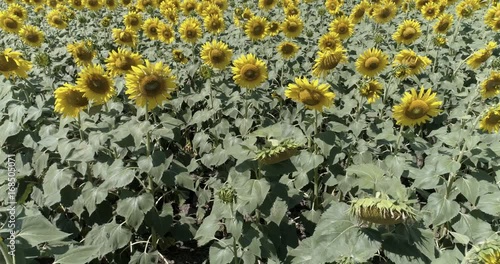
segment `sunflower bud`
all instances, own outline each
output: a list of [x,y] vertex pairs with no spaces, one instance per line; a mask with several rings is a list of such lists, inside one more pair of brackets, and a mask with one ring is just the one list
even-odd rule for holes
[[380,43],[384,42],[384,36],[381,34],[377,33],[374,38],[375,43],[378,44],[382,44]]
[[35,57],[35,61],[36,65],[37,65],[42,68],[49,66],[51,61],[50,62],[50,58],[47,53],[37,53]]
[[493,60],[491,66],[492,68],[496,70],[500,69],[500,58],[497,58]]
[[312,37],[314,32],[310,30],[307,30],[306,32],[306,36],[309,38],[311,38]]
[[256,153],[256,159],[260,164],[270,165],[278,163],[288,159],[298,153],[298,148],[301,146],[290,139],[280,142],[276,140],[270,140],[267,147],[265,147],[261,150]]
[[218,194],[219,199],[224,203],[226,204],[230,204],[236,202],[237,196],[236,197],[236,192],[232,187],[228,186],[225,186],[219,190],[217,194]]
[[213,73],[212,69],[208,66],[206,65],[202,65],[199,70],[200,72],[200,76],[201,74],[202,78],[206,79],[210,79],[212,77]]
[[87,22],[87,18],[84,16],[78,16],[77,21],[82,24],[85,24]]
[[352,215],[357,217],[361,221],[367,223],[371,223],[385,225],[392,225],[412,220],[415,220],[415,213],[413,208],[404,203],[388,199],[376,198],[364,198],[358,199],[352,201],[350,210]]
[[447,42],[446,38],[445,38],[441,36],[437,36],[433,38],[433,42],[435,46],[437,46],[441,47],[446,45],[447,43]]
[[102,27],[108,27],[110,24],[110,19],[107,17],[106,17],[102,19],[101,22],[100,21]]
[[327,10],[324,8],[320,8],[318,11],[318,15],[320,16],[324,16],[326,14]]

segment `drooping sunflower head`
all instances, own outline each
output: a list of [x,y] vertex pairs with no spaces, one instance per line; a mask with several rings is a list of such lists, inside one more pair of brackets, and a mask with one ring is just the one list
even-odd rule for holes
[[380,2],[380,3],[373,6],[373,10],[372,17],[376,23],[383,24],[390,22],[395,16],[397,12],[397,6],[392,1],[388,0],[385,0]]
[[281,30],[285,35],[285,36],[290,38],[294,38],[298,37],[301,33],[304,27],[304,24],[302,20],[298,15],[293,15],[295,16],[290,16],[286,17],[285,21],[281,24]]
[[412,126],[423,124],[427,122],[433,117],[437,116],[441,111],[439,108],[442,104],[442,101],[439,101],[436,97],[436,93],[433,93],[430,88],[426,91],[422,86],[419,94],[413,87],[410,92],[406,92],[403,97],[400,104],[393,107],[393,116],[396,121],[396,124],[403,126],[407,126],[414,127]]
[[134,100],[139,107],[147,106],[148,112],[159,105],[162,105],[164,101],[171,98],[171,93],[174,92],[177,86],[175,82],[176,77],[171,73],[171,69],[167,66],[160,62],[152,64],[146,59],[146,65],[133,66],[132,71],[127,74],[125,78],[126,80],[126,85],[127,89],[125,93],[128,94],[130,99]]
[[438,21],[434,26],[433,28],[435,33],[440,34],[446,34],[446,32],[450,29],[453,22],[453,16],[450,14],[443,14],[439,16]]
[[207,42],[202,46],[201,57],[205,64],[217,69],[221,70],[225,68],[230,64],[233,53],[231,49],[229,49],[228,45],[220,41],[213,40],[212,42]]
[[338,47],[334,50],[318,51],[315,62],[313,66],[312,72],[313,76],[319,77],[324,76],[327,74],[341,63],[347,62],[346,50],[341,47]]
[[145,20],[142,26],[142,28],[145,34],[149,39],[153,40],[157,40],[159,37],[159,28],[161,24],[165,24],[161,22],[160,22],[159,18],[155,17],[156,18],[149,18]]
[[299,46],[296,44],[292,42],[288,41],[284,41],[278,45],[277,50],[284,59],[289,59],[294,58],[299,50]]
[[28,13],[25,8],[20,5],[16,3],[12,4],[10,4],[7,9],[7,12],[12,14],[16,16],[20,19],[21,22],[25,21],[28,17]]
[[106,74],[103,68],[99,65],[91,65],[86,67],[80,72],[76,82],[77,86],[76,87],[85,94],[85,97],[92,101],[96,104],[102,104],[108,101],[115,93],[114,83],[112,79]]
[[218,15],[209,15],[211,16],[206,16],[204,19],[204,25],[206,29],[209,33],[215,34],[219,34],[223,32],[225,29],[225,23],[223,17]]
[[490,58],[493,53],[493,50],[497,47],[497,43],[492,41],[490,42],[489,42],[485,48],[479,50],[472,54],[468,60],[466,62],[472,69],[476,69],[478,68],[485,62]]
[[350,18],[346,16],[341,16],[339,17],[338,17],[332,21],[329,27],[330,32],[332,32],[337,33],[340,39],[344,39],[348,38],[353,34],[354,30],[354,25]]
[[127,73],[131,71],[133,66],[137,66],[142,64],[142,59],[140,54],[131,52],[131,51],[124,49],[118,48],[118,51],[111,51],[106,61],[106,67],[110,73],[111,76],[115,76]]
[[489,77],[481,83],[481,94],[483,99],[485,99],[493,97],[499,94],[500,94],[500,72],[492,71],[494,72],[491,72]]
[[89,101],[85,96],[84,92],[79,89],[73,85],[66,83],[64,85],[56,89],[54,93],[55,95],[55,104],[54,111],[60,113],[65,117],[77,117],[81,111],[88,107]]
[[358,218],[362,222],[370,224],[370,223],[384,225],[393,225],[415,220],[416,214],[414,209],[406,203],[388,199],[371,197],[367,198],[354,199],[351,203],[350,211],[352,215]]
[[362,2],[358,4],[353,8],[351,13],[349,17],[353,23],[357,24],[358,23],[362,20],[365,14],[370,6],[370,4],[368,1],[364,0]]
[[194,44],[202,36],[201,25],[199,21],[195,18],[194,17],[190,17],[183,21],[181,25],[180,24],[179,32],[181,36],[181,39],[185,42]]
[[403,66],[403,72],[397,72],[397,77],[401,78],[405,78],[409,76],[416,75],[420,74],[427,66],[431,64],[431,60],[425,56],[419,56],[412,50],[404,50],[397,54],[393,63],[397,69],[398,66]]
[[88,40],[82,40],[82,41],[75,43],[69,44],[67,45],[67,49],[72,55],[77,65],[84,66],[89,65],[93,62],[92,61],[96,54],[96,51],[94,50],[92,42]]
[[237,85],[243,88],[252,89],[256,88],[260,85],[267,79],[268,75],[267,67],[264,61],[260,59],[256,58],[256,56],[252,54],[248,54],[246,55],[242,55],[237,59],[233,62],[232,73],[233,71],[233,79]]
[[4,75],[4,77],[8,79],[12,76],[15,76],[23,78],[27,78],[27,72],[31,69],[32,65],[29,61],[22,59],[21,52],[14,51],[10,48],[8,48],[1,52],[0,53],[0,73]]
[[14,33],[17,34],[21,28],[22,26],[22,20],[18,17],[15,15],[6,11],[0,11],[0,28],[5,31],[10,33]]
[[412,20],[404,20],[402,24],[398,27],[397,31],[393,34],[393,39],[398,43],[402,43],[406,45],[409,45],[413,43],[420,37],[422,33],[421,29],[420,24],[418,21],[414,20],[410,19]]
[[134,30],[137,30],[141,28],[143,23],[142,17],[140,13],[131,11],[126,16],[125,14],[123,23],[124,21],[125,26]]
[[19,35],[22,39],[24,43],[33,47],[40,47],[42,43],[44,40],[44,34],[38,27],[30,25],[24,25],[21,29],[19,33]]
[[298,144],[292,139],[287,139],[282,141],[274,139],[270,139],[263,148],[257,151],[255,159],[261,164],[268,165],[276,164],[283,161],[287,160],[291,157],[295,155],[299,152],[299,148],[303,145]]
[[329,32],[320,37],[318,45],[320,51],[333,50],[337,48],[342,46],[342,43],[340,38],[338,34],[334,32]]
[[121,29],[115,28],[112,31],[112,35],[114,39],[115,42],[120,45],[123,45],[131,47],[135,47],[137,43],[138,37],[136,31],[130,28]]
[[362,96],[368,100],[366,101],[370,104],[375,102],[381,95],[383,91],[383,87],[381,83],[380,83],[376,80],[371,80],[362,85],[359,91],[361,96]]
[[50,26],[60,29],[64,29],[68,26],[67,22],[67,18],[61,12],[56,9],[52,9],[47,15],[47,20]]
[[267,33],[267,19],[263,17],[257,16],[253,16],[245,25],[245,32],[248,37],[252,40],[255,41],[260,40],[266,37]]
[[468,18],[472,16],[474,12],[480,9],[481,5],[479,0],[462,0],[456,7],[456,14],[461,18]]
[[330,86],[329,84],[320,84],[318,80],[312,80],[311,82],[306,78],[295,78],[295,83],[288,84],[288,88],[285,92],[285,96],[299,103],[303,103],[306,108],[315,110],[319,112],[323,112],[323,107],[329,108],[333,103],[333,99],[335,98],[335,94],[329,90]]
[[490,107],[486,113],[483,116],[480,121],[479,126],[480,129],[489,133],[497,133],[500,129],[500,105],[495,105],[497,106]]
[[388,63],[388,59],[386,55],[380,49],[372,48],[367,50],[357,59],[356,64],[356,68],[358,72],[364,75],[369,77],[373,77],[377,75],[383,71],[386,67]]

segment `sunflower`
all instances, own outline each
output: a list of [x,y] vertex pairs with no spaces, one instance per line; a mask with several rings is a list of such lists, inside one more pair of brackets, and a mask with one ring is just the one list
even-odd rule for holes
[[242,18],[246,20],[250,20],[254,15],[254,14],[251,9],[247,8],[245,8],[242,13],[241,16]]
[[83,10],[84,6],[84,4],[83,0],[69,0],[70,5],[75,9],[79,10]]
[[381,95],[383,90],[383,88],[382,84],[375,80],[370,80],[370,81],[366,83],[362,86],[361,87],[359,91],[361,96],[367,98],[367,102],[370,104],[375,102]]
[[396,69],[401,69],[396,72],[397,77],[401,78],[405,78],[409,76],[416,75],[420,74],[424,68],[431,64],[431,60],[425,56],[418,56],[414,51],[410,50],[404,50],[397,54],[393,63]]
[[69,116],[70,117],[78,117],[79,113],[83,110],[88,107],[89,102],[82,91],[71,84],[65,83],[64,85],[56,89],[54,93],[55,95],[55,104],[54,111],[60,113],[65,117]]
[[159,18],[154,17],[156,18],[149,18],[145,20],[142,26],[142,28],[146,36],[151,40],[157,40],[159,36],[159,28],[161,24],[163,24],[159,19]]
[[156,1],[154,0],[138,0],[136,4],[136,8],[140,11],[144,11],[145,10],[149,7],[154,8],[156,7]]
[[274,21],[273,21],[267,24],[267,31],[270,36],[275,36],[279,34],[280,30],[280,24],[278,22]]
[[362,20],[365,14],[370,6],[370,4],[368,1],[364,0],[358,4],[353,8],[351,13],[349,17],[353,23],[357,24],[358,23]]
[[51,10],[47,15],[47,20],[50,26],[60,29],[65,29],[68,25],[66,19],[66,18],[62,13],[55,9],[53,10]]
[[115,42],[120,45],[124,45],[132,47],[136,47],[138,37],[136,31],[132,30],[134,29],[129,28],[121,29],[115,28],[113,29],[112,30],[112,35],[114,39]]
[[341,16],[332,21],[329,28],[330,31],[333,32],[337,33],[340,39],[344,39],[348,38],[353,34],[354,30],[354,25],[350,19],[346,16]]
[[116,93],[114,87],[114,83],[112,79],[106,74],[103,68],[99,65],[91,65],[84,68],[79,74],[78,78],[76,82],[76,86],[79,90],[85,94],[85,97],[97,104],[102,104],[106,102]]
[[355,199],[352,200],[350,209],[350,213],[364,223],[386,225],[393,225],[403,223],[410,221],[414,221],[416,216],[415,211],[411,206],[401,201],[397,201],[390,199],[387,197],[365,197],[367,198]]
[[114,76],[128,73],[132,70],[132,66],[137,66],[142,64],[142,59],[140,54],[129,51],[124,49],[118,48],[118,51],[111,51],[106,61],[106,66],[111,76]]
[[228,8],[229,4],[228,4],[227,0],[211,0],[212,3],[216,5],[223,11],[224,11]]
[[281,24],[281,29],[285,35],[287,37],[291,38],[295,38],[299,36],[303,30],[304,24],[300,17],[296,15],[292,16],[290,16],[286,17],[285,21]]
[[500,72],[499,72],[493,71],[495,72],[491,72],[489,77],[481,83],[481,94],[483,99],[485,99],[493,97],[499,94],[500,94]]
[[317,77],[320,77],[325,75],[336,67],[340,63],[347,62],[347,58],[345,54],[347,52],[341,46],[333,50],[318,51],[316,57],[315,63],[312,70],[312,74]]
[[86,66],[92,63],[92,61],[96,54],[96,51],[94,50],[92,42],[88,40],[86,41],[84,40],[79,42],[70,44],[67,45],[67,49],[72,55],[75,60],[76,64],[82,66]]
[[181,5],[181,8],[184,14],[185,15],[189,15],[191,12],[196,10],[197,8],[198,2],[195,0],[184,0]]
[[294,6],[290,6],[285,8],[284,9],[285,16],[295,16],[293,15],[299,16],[300,14],[300,9],[298,7]]
[[319,112],[323,112],[323,107],[329,108],[333,103],[333,99],[335,98],[335,94],[329,91],[330,85],[328,84],[319,84],[319,81],[315,79],[310,82],[307,78],[295,78],[295,83],[288,84],[288,88],[285,92],[285,96],[297,102],[303,103],[306,108],[315,110]]
[[103,0],[85,0],[85,5],[88,9],[93,11],[97,11],[101,9],[103,5]]
[[106,9],[112,10],[116,9],[118,6],[118,2],[117,4],[116,0],[104,0],[104,5],[108,8]]
[[492,7],[488,9],[484,17],[485,24],[489,26],[493,31],[499,31],[500,29],[500,3],[496,4],[498,5]]
[[246,35],[252,40],[255,41],[265,38],[267,31],[267,19],[263,17],[257,16],[253,16],[245,25],[245,31]]
[[409,20],[404,20],[402,24],[398,27],[397,31],[393,34],[393,38],[397,43],[401,43],[407,45],[409,45],[413,43],[420,37],[422,33],[419,22],[415,20],[411,19]]
[[22,22],[20,18],[13,14],[6,11],[1,11],[0,14],[0,28],[5,31],[10,33],[14,33],[17,34],[21,28],[22,26]]
[[173,59],[175,62],[179,62],[183,64],[186,64],[189,60],[184,54],[182,51],[183,50],[175,49],[172,52]]
[[169,22],[170,22],[175,25],[177,23],[178,19],[178,13],[176,9],[174,8],[164,8],[160,10],[163,16],[169,20]]
[[433,28],[435,33],[440,34],[446,34],[446,33],[450,28],[452,24],[453,20],[453,16],[450,14],[443,14],[439,16],[438,21],[434,26]]
[[142,17],[140,13],[131,11],[126,15],[124,17],[123,21],[126,27],[131,28],[129,29],[137,30],[141,28],[143,23]]
[[433,20],[439,16],[440,12],[440,6],[438,3],[434,2],[429,2],[423,6],[420,10],[425,20]]
[[344,3],[343,0],[326,0],[325,2],[325,6],[327,10],[330,14],[335,15],[339,13],[341,8]]
[[482,261],[481,264],[496,264],[500,263],[500,241],[496,241],[492,242],[488,242],[483,244],[482,248],[478,253],[478,255],[481,261]]
[[292,42],[288,41],[284,41],[278,45],[277,50],[281,55],[284,59],[290,59],[296,56],[297,53],[299,49],[299,46],[296,44]]
[[[212,3],[204,2],[201,3],[208,3],[208,5],[207,7],[202,9],[200,13],[201,17],[206,18],[204,17],[211,16],[219,16],[223,17],[223,13],[221,9],[216,5]],[[201,6],[203,5],[198,5]]]
[[159,40],[163,42],[164,43],[168,44],[172,43],[175,39],[175,34],[174,30],[171,25],[166,24],[164,23],[159,24],[158,33]]
[[479,125],[480,129],[489,133],[497,133],[500,129],[500,105],[495,106],[491,107],[488,110],[481,119]]
[[192,17],[190,17],[183,21],[183,22],[180,26],[179,31],[182,41],[190,43],[195,44],[197,41],[202,35],[201,27],[200,23],[196,18]]
[[393,107],[393,116],[396,121],[396,124],[403,126],[413,126],[422,124],[426,122],[431,118],[436,116],[442,111],[437,108],[442,105],[442,101],[438,101],[436,97],[436,93],[432,93],[430,88],[426,91],[422,86],[419,94],[413,87],[410,92],[405,93],[400,104]]
[[33,47],[40,47],[42,43],[44,40],[44,34],[38,27],[30,25],[24,25],[21,29],[19,33],[19,35],[25,43]]
[[206,29],[209,33],[215,34],[219,34],[222,33],[225,29],[225,24],[224,20],[221,16],[217,15],[211,15],[204,18],[204,25]]
[[492,41],[487,44],[486,48],[480,50],[473,53],[470,57],[466,62],[472,69],[476,69],[480,67],[484,62],[490,58],[493,52],[493,48],[494,50],[497,46],[497,43]]
[[236,84],[244,88],[253,89],[258,86],[266,80],[268,76],[267,67],[264,61],[257,58],[252,54],[248,54],[246,55],[241,55],[238,59],[233,62],[232,73],[233,71],[233,79]]
[[320,37],[320,38],[318,42],[319,50],[322,51],[330,50],[334,50],[338,47],[341,47],[342,44],[338,34],[334,32],[329,32]]
[[477,0],[462,0],[456,7],[456,14],[461,18],[467,18],[471,17],[474,12],[480,8],[480,2]]
[[373,6],[373,12],[372,17],[376,23],[383,24],[390,22],[395,16],[397,12],[397,7],[394,3],[389,0],[386,0],[382,2]]
[[27,72],[31,69],[32,65],[31,62],[24,60],[21,56],[21,52],[14,51],[10,48],[8,48],[1,52],[0,53],[0,73],[4,75],[4,77],[8,79],[12,76],[17,76],[23,78],[27,78]]
[[22,22],[26,20],[28,16],[28,14],[25,8],[20,5],[16,3],[9,5],[7,9],[7,13],[10,13],[18,17],[20,20]]
[[357,59],[356,63],[356,67],[357,71],[366,76],[372,77],[378,74],[384,70],[388,63],[388,59],[386,55],[379,49],[375,48],[370,48],[372,49],[367,50]]
[[229,49],[228,45],[220,41],[212,40],[214,41],[205,43],[202,47],[201,53],[201,57],[205,64],[217,69],[223,70],[225,68],[230,64],[233,53],[231,49]]
[[259,5],[258,3],[259,8],[264,10],[268,11],[274,8],[276,5],[278,1],[276,0],[259,0]]
[[149,111],[160,105],[167,99],[171,99],[171,93],[175,90],[177,86],[175,82],[176,77],[171,73],[171,69],[167,66],[160,62],[152,64],[146,59],[146,65],[141,65],[132,67],[132,71],[125,76],[127,89],[125,93],[128,94],[130,99],[134,100],[139,107],[147,106],[148,111]]
[[56,8],[58,4],[58,1],[56,0],[47,0],[46,2],[47,6],[51,7],[52,8]]

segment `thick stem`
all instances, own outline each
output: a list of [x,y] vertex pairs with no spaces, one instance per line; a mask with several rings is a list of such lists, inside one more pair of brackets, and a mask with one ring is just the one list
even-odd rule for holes
[[80,138],[82,140],[84,140],[82,130],[81,114],[79,111],[78,116],[78,126]]
[[[150,131],[146,131],[146,153],[147,157],[151,157],[151,146],[150,148],[151,142]],[[148,183],[148,192],[152,194],[154,197],[154,184],[152,176],[149,174],[147,175]],[[157,240],[158,240],[156,231],[153,226],[152,228],[151,226],[152,237],[152,241],[151,242],[153,250],[155,250],[157,246]],[[149,115],[148,102],[146,99],[145,110],[146,110],[145,115],[145,121],[149,122]]]
[[[318,167],[317,165],[314,169],[314,182],[313,197],[312,206],[314,209],[318,206],[319,200],[319,176]],[[314,128],[315,132],[314,133],[314,137],[317,137],[318,133],[318,120],[317,122],[318,117],[318,113],[319,112],[315,111],[314,118]],[[318,150],[317,146],[318,145],[313,142],[311,143],[314,144],[314,154],[317,154]]]
[[400,127],[399,134],[397,140],[395,149],[395,153],[397,153],[399,151],[400,147],[400,143],[402,136],[402,134],[404,126],[401,125]]

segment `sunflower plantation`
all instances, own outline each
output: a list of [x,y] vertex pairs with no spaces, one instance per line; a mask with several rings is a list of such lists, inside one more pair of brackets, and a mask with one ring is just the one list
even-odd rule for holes
[[69,264],[100,263],[201,263],[224,264],[285,263],[296,264],[351,263],[437,264],[452,263],[500,264],[500,3],[490,0],[42,0],[0,0],[0,137],[1,263],[46,263]]

